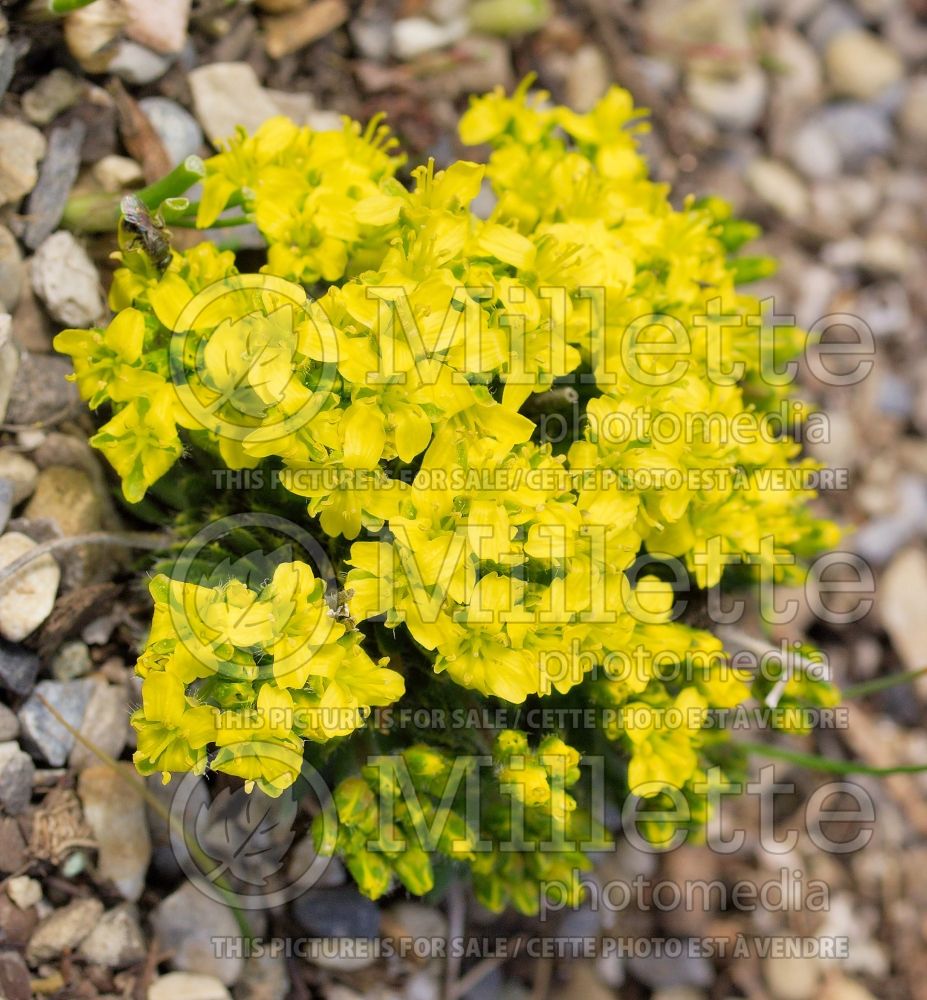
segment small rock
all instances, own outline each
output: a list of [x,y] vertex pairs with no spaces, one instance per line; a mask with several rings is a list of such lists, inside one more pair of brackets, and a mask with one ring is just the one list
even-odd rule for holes
[[0,703],[0,741],[5,742],[11,740],[15,740],[19,734],[19,722],[14,712],[4,704]]
[[267,18],[264,23],[265,35],[265,45],[268,55],[275,59],[294,53],[325,36],[345,22],[350,14],[344,0],[316,0],[313,3],[281,16]]
[[828,179],[838,177],[842,168],[842,156],[837,140],[819,119],[813,118],[800,125],[791,135],[788,140],[788,157],[794,167],[807,177],[818,179]]
[[414,973],[406,979],[404,986],[404,1000],[439,1000],[442,995],[441,985],[434,973],[429,968]]
[[253,131],[268,119],[278,114],[278,108],[261,86],[255,71],[248,63],[214,63],[201,66],[191,71],[188,78],[197,117],[210,140],[214,142],[224,140],[234,134],[238,125],[244,126],[248,131]]
[[361,895],[353,884],[329,889],[310,888],[296,899],[292,905],[293,915],[302,928],[314,937],[333,938],[373,939],[379,934],[380,912],[375,903]]
[[715,979],[715,972],[709,960],[697,955],[687,955],[684,950],[682,957],[673,958],[663,955],[642,957],[635,955],[629,959],[628,966],[630,973],[639,981],[653,990],[657,991],[682,986],[709,987]]
[[26,959],[32,967],[56,957],[64,952],[75,949],[91,931],[103,913],[103,904],[96,898],[77,899],[65,906],[57,909],[39,923],[26,948]]
[[34,687],[40,663],[38,656],[34,653],[18,645],[13,645],[0,640],[0,686],[20,696],[24,696],[30,693]]
[[687,986],[679,986],[657,991],[652,994],[651,1000],[707,1000],[707,995],[701,990]]
[[836,94],[864,101],[872,100],[902,77],[904,70],[903,62],[896,52],[879,37],[865,30],[854,29],[838,33],[827,45],[824,58],[829,83]]
[[150,4],[150,0],[123,0],[128,16],[128,23],[125,30],[127,37],[160,53],[178,53],[183,49],[187,38],[187,26],[190,12],[191,0],[159,0],[157,5]]
[[171,67],[173,60],[133,41],[122,39],[117,44],[108,66],[108,71],[117,76],[125,82],[137,86],[143,86],[159,80]]
[[862,166],[871,157],[888,155],[891,151],[895,141],[893,130],[885,112],[873,106],[855,102],[842,102],[824,107],[815,117],[829,133],[840,152],[844,168],[853,170]]
[[102,315],[104,307],[100,292],[100,281],[95,267],[84,249],[70,232],[60,231],[48,237],[38,248],[32,261],[32,279],[35,292],[44,303],[53,317],[63,324],[75,327],[89,327]]
[[[585,1000],[614,1000],[616,993],[601,983],[598,978],[594,962],[590,960],[577,960],[569,963],[569,981],[550,993],[551,1000],[573,1000],[577,997],[581,997]],[[486,997],[493,996],[490,992]]]
[[234,989],[235,1000],[285,1000],[290,994],[290,981],[285,957],[267,952],[259,956],[255,955],[248,958],[246,962],[244,972]]
[[767,958],[763,964],[764,977],[771,993],[776,1000],[810,1000],[818,994],[821,975],[821,966],[817,959],[811,958],[778,956]]
[[877,1000],[873,995],[863,984],[839,975],[834,977],[828,977],[818,995],[818,1000]]
[[773,160],[758,158],[747,169],[747,182],[756,195],[786,219],[797,222],[806,216],[809,206],[809,197],[807,189],[795,173],[782,163]]
[[566,82],[568,106],[583,114],[591,109],[607,90],[610,82],[610,73],[608,64],[599,46],[587,44],[580,47],[571,60],[569,73]]
[[72,728],[79,731],[88,702],[92,693],[92,681],[82,680],[63,682],[43,680],[36,686],[35,691],[20,709],[18,714],[21,728],[23,745],[33,756],[43,758],[53,767],[64,767],[75,740],[73,733],[60,724],[36,696],[41,696],[67,721]]
[[212,976],[182,972],[173,972],[157,978],[148,989],[147,1000],[208,1000],[231,1000],[231,995],[220,980]]
[[0,421],[8,418],[9,405],[14,393],[20,366],[20,352],[12,337],[12,324],[10,314],[0,313]]
[[241,931],[231,911],[220,903],[203,894],[191,882],[186,882],[157,906],[152,915],[152,924],[163,950],[172,953],[171,963],[182,972],[197,972],[209,977],[214,977],[227,986],[234,984],[241,975],[244,967],[244,959],[239,955],[215,948],[215,938],[241,939]]
[[915,255],[907,242],[893,233],[885,232],[875,232],[868,236],[862,246],[861,263],[870,272],[879,276],[903,276],[911,271],[915,264]]
[[[130,714],[125,686],[94,683],[93,693],[87,706],[79,734],[100,750],[117,760],[129,739],[129,718]],[[86,746],[77,740],[69,756],[69,766],[78,771],[97,763],[99,758]]]
[[38,165],[46,151],[46,141],[42,133],[35,128],[12,118],[0,117],[0,205],[17,203],[33,189],[38,179]]
[[22,95],[21,105],[27,117],[33,124],[42,126],[50,123],[60,114],[75,104],[83,91],[84,86],[83,82],[63,68],[55,68],[45,76],[41,77],[38,84]]
[[[31,262],[27,259],[23,264],[23,270],[18,303],[13,314],[12,327],[14,339],[21,348],[35,353],[50,354],[53,350],[52,322],[34,294],[31,279]],[[56,326],[55,333],[60,328]]]
[[0,533],[5,530],[11,514],[13,506],[13,496],[14,488],[12,483],[6,479],[0,478]]
[[140,166],[134,159],[114,154],[105,157],[93,166],[92,171],[94,178],[104,191],[111,193],[115,193],[138,186],[145,180]]
[[766,105],[768,86],[766,75],[757,65],[746,65],[736,77],[724,77],[704,72],[691,72],[687,78],[686,91],[689,99],[693,106],[707,115],[721,127],[742,130],[753,129],[762,118]]
[[26,206],[27,223],[24,235],[24,243],[31,249],[36,249],[56,228],[61,220],[67,199],[77,177],[80,168],[82,143],[86,133],[86,125],[79,119],[75,118],[66,124],[53,128],[49,138],[47,152],[40,169],[37,183],[29,196]]
[[452,70],[442,76],[452,96],[489,92],[499,85],[507,91],[513,89],[514,81],[510,47],[504,40],[496,37],[470,34],[455,45],[455,55],[459,60]]
[[45,468],[40,472],[34,493],[24,512],[25,517],[33,519],[48,519],[62,536],[70,537],[99,530],[101,523],[101,504],[89,476],[80,469],[59,465],[53,465]]
[[[0,816],[0,872],[7,874],[21,871],[33,857],[27,851],[26,843],[19,822],[14,818]],[[25,930],[25,934],[18,935],[17,945],[24,945],[34,925],[34,911],[24,914],[10,902],[8,907],[4,905],[6,899],[0,894],[0,943],[11,944],[15,935],[11,920],[7,911],[13,911],[13,917],[19,928]],[[33,920],[27,919],[31,915]]]
[[86,72],[95,74],[106,72],[115,50],[114,41],[119,37],[126,22],[125,9],[121,0],[96,0],[91,4],[80,8],[69,14],[64,23],[65,40],[71,53]]
[[146,956],[146,944],[139,924],[135,907],[128,903],[117,906],[103,915],[87,937],[80,943],[79,954],[88,961],[111,969],[123,968],[141,961]]
[[180,163],[188,156],[199,153],[204,141],[203,133],[196,119],[187,111],[175,102],[163,97],[151,97],[140,100],[139,105],[160,137],[173,166]]
[[142,893],[146,873],[151,857],[151,845],[144,800],[131,779],[136,778],[130,764],[121,764],[120,768],[130,780],[115,774],[109,765],[97,765],[88,767],[81,772],[78,782],[78,791],[86,821],[92,830],[99,849],[97,868],[100,879],[112,882],[125,899],[136,901]]
[[[59,419],[70,410],[78,408],[80,400],[74,383],[67,380],[67,375],[73,371],[70,360],[56,355],[34,355],[24,352],[20,356],[17,376],[7,409],[7,420],[13,424],[26,425],[43,422],[55,418]],[[44,433],[39,431],[41,438],[34,444],[28,445],[20,437],[20,443],[25,447],[36,447],[46,439]]]
[[42,890],[41,883],[36,879],[26,876],[18,876],[7,880],[5,887],[7,894],[19,909],[24,910],[36,905],[42,898]]
[[87,675],[93,667],[88,646],[80,640],[73,640],[63,644],[52,660],[51,667],[52,674],[56,680],[63,681],[73,680]]
[[31,798],[32,784],[35,767],[30,757],[20,749],[17,743],[13,742],[0,743],[0,804],[8,815],[17,815],[25,810]]
[[9,950],[0,952],[0,993],[9,1000],[30,1000],[34,995],[31,988],[31,977],[27,966],[21,954],[17,951]]
[[9,36],[4,36],[0,38],[0,99],[4,96],[12,80],[15,70],[15,65],[17,57],[17,52],[15,47],[10,41]]
[[13,507],[17,506],[32,495],[39,472],[34,463],[18,452],[6,449],[0,452],[0,479],[4,479],[8,482],[13,484]]
[[19,300],[23,274],[22,255],[17,241],[11,232],[4,226],[0,226],[0,312],[12,312]]
[[779,26],[772,29],[768,49],[768,54],[775,67],[771,74],[772,89],[775,97],[791,108],[796,105],[807,106],[815,103],[820,99],[822,79],[820,60],[812,45],[798,32],[785,26]]
[[916,589],[927,584],[927,555],[919,548],[907,548],[893,558],[880,582],[878,593],[880,615],[883,624],[891,639],[894,648],[908,670],[918,669],[922,664],[927,634],[927,620],[917,599],[923,592]]
[[[11,577],[0,583],[0,634],[12,642],[18,642],[30,635],[51,614],[60,581],[60,569],[51,555],[43,554],[25,566]],[[21,556],[35,548],[36,543],[20,532],[9,532],[0,538],[0,569],[12,563]]]
[[388,58],[390,49],[390,20],[375,11],[360,16],[352,17],[348,23],[348,31],[352,41],[363,57],[374,62],[383,62]]
[[398,19],[392,26],[391,48],[394,55],[401,60],[411,60],[418,56],[450,45],[464,37],[468,30],[467,20],[461,19],[440,25],[427,18],[417,16]]
[[911,80],[905,95],[899,114],[899,123],[904,134],[913,142],[919,145],[927,145],[927,76],[918,76]]
[[[857,12],[841,0],[829,0],[825,3],[816,0],[815,7],[820,8],[804,14],[806,19],[809,13],[813,13],[813,17],[805,29],[805,34],[817,50],[824,50],[828,43],[839,34],[848,30],[854,30],[860,27],[861,20]],[[807,0],[799,0],[799,2],[807,2]]]

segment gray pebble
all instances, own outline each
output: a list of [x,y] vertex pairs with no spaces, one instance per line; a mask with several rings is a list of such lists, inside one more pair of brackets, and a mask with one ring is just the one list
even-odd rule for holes
[[199,153],[204,143],[203,133],[195,118],[175,101],[162,97],[149,97],[141,100],[139,105],[160,137],[168,153],[172,165],[180,164],[187,156]]
[[322,937],[375,938],[379,931],[380,915],[378,907],[363,895],[352,885],[328,889],[310,889],[301,895],[293,904],[293,914],[303,929],[314,936]]
[[75,730],[79,730],[92,692],[92,681],[82,680],[63,682],[45,680],[37,685],[33,694],[19,710],[19,719],[22,730],[22,741],[25,748],[36,757],[41,758],[54,767],[64,767],[75,741],[73,733],[63,727],[36,695],[43,697]]
[[25,810],[31,798],[32,784],[35,767],[30,757],[14,742],[0,743],[0,805],[8,815],[17,815]]
[[19,696],[28,695],[34,687],[40,663],[39,658],[35,653],[20,646],[0,639],[0,687],[4,688]]

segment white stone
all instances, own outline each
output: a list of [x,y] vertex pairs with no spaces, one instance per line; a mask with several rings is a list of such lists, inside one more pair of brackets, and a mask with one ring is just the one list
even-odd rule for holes
[[821,966],[817,959],[811,958],[778,956],[766,959],[763,966],[765,979],[772,995],[777,1000],[812,1000],[817,993],[821,976]]
[[212,142],[228,139],[240,124],[252,132],[265,121],[279,114],[277,106],[269,94],[262,88],[255,72],[248,63],[214,63],[201,66],[189,72],[188,80],[191,88],[196,115],[206,134]]
[[736,129],[750,129],[758,124],[764,113],[768,92],[768,82],[765,74],[757,65],[746,65],[739,74],[731,77],[702,72],[691,72],[687,78],[686,88],[689,99],[695,108],[705,113],[721,127]]
[[897,554],[892,560],[879,583],[877,594],[882,623],[906,669],[918,669],[923,666],[927,647],[927,618],[924,614],[923,596],[927,591],[927,555],[919,548],[908,548]]
[[38,903],[42,898],[42,887],[40,882],[36,879],[24,875],[11,878],[7,881],[5,886],[7,894],[17,907],[22,910],[28,909]]
[[231,1000],[231,994],[219,980],[212,976],[181,972],[172,972],[157,978],[148,989],[147,996],[148,1000]]
[[0,313],[0,422],[5,418],[20,364],[20,356],[19,351],[12,337],[12,317],[7,313]]
[[103,913],[103,905],[99,900],[92,898],[77,899],[65,906],[55,910],[40,922],[32,935],[26,948],[26,960],[34,966],[54,958],[66,951],[74,949],[88,935]]
[[898,54],[880,38],[870,32],[859,29],[840,32],[828,43],[825,53],[825,64],[829,83],[834,93],[867,101],[874,98],[903,77],[904,65]]
[[[22,641],[47,619],[53,608],[60,579],[60,569],[51,554],[44,554],[26,565],[9,579],[0,582],[0,633],[7,639],[14,642]],[[8,532],[0,538],[0,569],[12,563],[21,556],[37,547],[33,540],[18,532]]]
[[112,154],[104,157],[93,166],[92,173],[94,178],[106,192],[115,193],[136,185],[143,181],[143,174],[140,166],[133,158]]
[[[137,900],[143,891],[146,873],[151,856],[151,845],[144,800],[134,786],[113,772],[109,765],[98,765],[82,770],[78,782],[78,793],[83,806],[84,815],[92,830],[99,849],[97,867],[100,878],[112,881],[124,899]],[[130,764],[121,764],[127,775],[135,776]]]
[[577,112],[586,113],[607,91],[610,81],[609,66],[601,50],[597,45],[587,44],[580,47],[573,56],[566,83],[567,91],[567,104]]
[[14,118],[2,117],[0,121],[0,206],[10,203],[16,204],[34,188],[38,178],[38,163],[45,156],[46,140],[39,130]]
[[409,60],[421,55],[450,45],[464,37],[468,30],[468,22],[463,18],[439,24],[427,18],[421,17],[408,17],[397,20],[394,24],[392,30],[391,49],[396,57],[403,60]]
[[127,36],[142,45],[161,53],[170,54],[179,52],[186,42],[191,0],[158,0],[157,4],[148,0],[122,0],[128,14],[128,23],[125,30]]
[[120,39],[114,49],[107,70],[126,82],[138,86],[142,86],[155,82],[165,74],[172,64],[171,58],[128,39]]
[[[18,452],[8,449],[2,449],[0,453],[0,479],[7,479],[12,483],[13,489],[12,501],[15,506],[30,496],[34,490],[38,475],[38,470],[35,464]],[[4,405],[0,401],[0,412],[4,409]]]
[[45,304],[54,319],[70,327],[89,327],[103,315],[104,307],[97,270],[83,247],[70,232],[61,230],[48,237],[38,248],[32,260],[31,272],[34,291]]
[[777,161],[762,158],[758,158],[749,165],[746,176],[747,182],[757,196],[785,218],[794,221],[802,219],[808,213],[809,203],[808,191],[798,176],[787,166]]

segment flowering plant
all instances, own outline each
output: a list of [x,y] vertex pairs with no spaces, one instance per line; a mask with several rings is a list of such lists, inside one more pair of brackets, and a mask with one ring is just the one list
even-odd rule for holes
[[[651,180],[635,141],[647,122],[626,91],[614,88],[586,115],[555,106],[525,83],[510,97],[499,91],[474,99],[459,125],[463,144],[489,148],[488,161],[417,166],[403,184],[396,142],[380,122],[322,134],[279,117],[236,137],[205,165],[202,198],[196,206],[170,191],[161,215],[209,227],[238,210],[267,240],[266,262],[259,274],[240,273],[233,253],[206,241],[161,263],[127,234],[109,299],[116,317],[105,330],[61,332],[56,347],[72,357],[81,395],[110,415],[93,440],[121,477],[124,498],[141,512],[174,500],[179,535],[220,511],[274,508],[309,529],[335,569],[328,581],[304,561],[277,561],[262,577],[239,573],[228,551],[215,552],[206,583],[189,581],[189,565],[175,562],[151,582],[155,619],[137,668],[143,678],[136,763],[142,773],[215,769],[277,796],[298,778],[304,757],[322,768],[334,748],[351,743],[405,768],[406,784],[380,767],[356,766],[335,787],[336,836],[317,823],[318,850],[342,854],[363,891],[376,898],[398,880],[415,893],[433,887],[432,857],[470,865],[479,897],[487,906],[537,910],[540,884],[556,874],[575,887],[587,853],[606,833],[582,804],[581,755],[604,754],[612,796],[636,795],[658,841],[661,809],[674,792],[689,801],[693,828],[705,820],[709,790],[738,771],[740,759],[710,715],[768,691],[763,680],[732,666],[715,635],[679,620],[682,599],[730,580],[801,581],[803,560],[836,539],[834,526],[813,516],[801,474],[813,467],[789,433],[764,434],[764,419],[789,402],[788,385],[768,373],[802,349],[802,331],[768,327],[762,303],[739,286],[770,271],[771,261],[740,253],[757,231],[713,197],[673,207],[666,187]],[[593,725],[467,726],[445,733],[388,726],[389,705],[433,708],[546,705],[592,711]],[[250,496],[193,489],[216,467],[255,473],[273,488]],[[461,782],[447,789],[456,761],[486,752],[478,813],[466,810]],[[780,678],[779,697],[830,704],[830,685],[798,674]]]

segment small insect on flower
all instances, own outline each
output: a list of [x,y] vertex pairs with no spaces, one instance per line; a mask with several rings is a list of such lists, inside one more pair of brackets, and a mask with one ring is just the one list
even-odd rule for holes
[[125,195],[120,204],[122,216],[120,223],[120,234],[126,250],[142,250],[150,259],[159,272],[164,273],[171,261],[170,233],[161,220],[152,216],[144,202],[136,195]]

